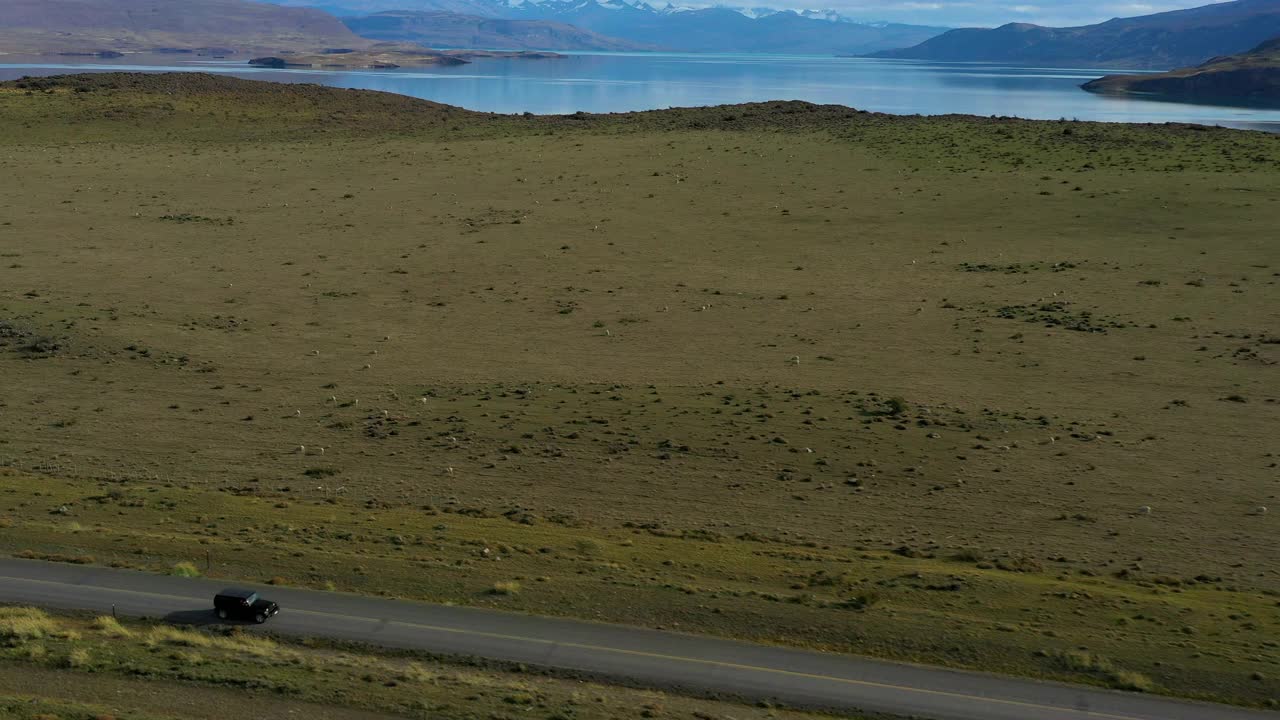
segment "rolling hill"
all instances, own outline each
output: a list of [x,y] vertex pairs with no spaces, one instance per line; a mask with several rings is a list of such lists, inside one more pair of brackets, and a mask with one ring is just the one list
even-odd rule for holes
[[1015,23],[992,29],[957,29],[912,47],[873,53],[871,57],[970,62],[997,62],[1023,64],[1104,66],[1143,69],[1163,69],[1198,64],[1209,58],[1243,52],[1280,33],[1280,3],[1275,0],[1235,0],[1191,9],[1108,21],[1097,25],[1067,28],[1055,28]]
[[1086,91],[1107,94],[1141,95],[1195,102],[1260,104],[1280,107],[1280,37],[1276,37],[1247,53],[1216,58],[1197,66],[1155,75],[1111,75],[1082,85]]
[[354,32],[364,37],[381,40],[413,42],[435,47],[480,48],[511,50],[541,49],[627,51],[657,49],[653,46],[601,35],[566,24],[543,20],[515,20],[485,17],[451,12],[426,12],[390,11],[363,17],[345,19],[345,23]]
[[372,44],[351,32],[337,18],[317,10],[235,0],[185,0],[181,3],[166,0],[6,0],[0,3],[0,52],[65,52],[140,51],[161,49],[188,50],[215,48],[235,52],[313,50],[328,47],[360,47]]

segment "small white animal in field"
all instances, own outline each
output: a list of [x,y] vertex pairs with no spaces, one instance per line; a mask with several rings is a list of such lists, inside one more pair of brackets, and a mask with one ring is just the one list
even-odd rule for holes
[[318,350],[314,350],[310,353],[314,356],[318,356],[320,353],[320,351]]
[[1255,509],[1254,514],[1259,515],[1263,515],[1267,514],[1268,510],[1267,506],[1259,506]]
[[299,409],[297,410],[295,410],[295,417],[300,417],[302,414],[301,410]]
[[454,472],[454,468],[452,467],[446,467],[445,470],[446,474],[453,474]]
[[791,364],[795,365],[799,365],[800,363],[800,357],[798,356],[792,356],[789,361]]
[[306,445],[298,445],[295,450],[296,453],[306,455]]
[[1151,514],[1152,510],[1151,506],[1147,505],[1139,507],[1138,512],[1145,515]]

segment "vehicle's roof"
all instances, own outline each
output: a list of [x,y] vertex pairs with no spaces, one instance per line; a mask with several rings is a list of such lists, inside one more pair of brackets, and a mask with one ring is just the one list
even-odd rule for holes
[[246,598],[255,594],[256,594],[256,591],[239,588],[227,588],[218,593],[219,596],[226,596],[240,598]]

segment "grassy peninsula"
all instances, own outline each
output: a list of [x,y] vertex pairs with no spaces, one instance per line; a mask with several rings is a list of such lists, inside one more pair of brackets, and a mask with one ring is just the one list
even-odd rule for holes
[[1197,66],[1157,74],[1143,75],[1111,75],[1082,85],[1087,91],[1107,94],[1132,95],[1197,102],[1280,106],[1280,38],[1275,38],[1246,53],[1215,58]]

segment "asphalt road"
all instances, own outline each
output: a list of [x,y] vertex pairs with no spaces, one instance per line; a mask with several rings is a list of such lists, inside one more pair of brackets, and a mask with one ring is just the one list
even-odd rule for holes
[[[586,672],[666,688],[771,700],[790,705],[876,712],[948,720],[1279,720],[1280,714],[1081,687],[780,648],[636,628],[316,591],[260,586],[264,595],[278,602],[282,611],[265,626],[276,633],[360,641],[378,645],[488,658]],[[212,623],[212,595],[228,583],[213,580],[181,578],[133,571],[0,558],[0,602],[94,611],[163,618],[175,622]]]

